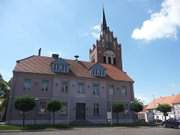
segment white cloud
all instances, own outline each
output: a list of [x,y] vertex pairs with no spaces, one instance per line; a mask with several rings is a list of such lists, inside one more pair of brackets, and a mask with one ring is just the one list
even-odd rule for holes
[[98,24],[92,27],[90,32],[91,36],[92,36],[97,39],[99,38],[100,32],[101,29],[100,24]]
[[132,34],[132,38],[139,40],[143,40],[148,41],[165,38],[176,38],[177,33],[177,29],[180,28],[180,0],[164,0],[161,5],[161,8],[159,12],[151,13],[150,19],[149,20],[145,20],[140,28],[135,28]]

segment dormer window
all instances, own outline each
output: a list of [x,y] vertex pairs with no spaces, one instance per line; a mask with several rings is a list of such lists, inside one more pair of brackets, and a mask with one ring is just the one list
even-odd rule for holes
[[97,64],[93,65],[90,69],[91,75],[97,77],[105,77],[106,73],[105,70],[105,68],[99,64]]
[[69,64],[65,62],[65,60],[61,58],[57,58],[59,59],[54,59],[56,60],[52,63],[51,67],[53,72],[58,73],[68,73],[69,71]]

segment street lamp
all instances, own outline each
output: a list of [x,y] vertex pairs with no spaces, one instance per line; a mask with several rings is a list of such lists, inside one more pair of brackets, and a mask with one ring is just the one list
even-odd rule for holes
[[36,106],[35,107],[35,111],[34,124],[37,124],[37,120],[36,122],[37,118],[36,120],[38,109],[38,104],[37,104],[39,100],[40,99],[36,97],[35,100]]
[[113,123],[112,112],[113,112],[112,103],[113,92],[113,88],[112,88],[110,89],[109,89],[110,103],[110,116],[109,117],[111,118],[109,118],[112,126]]

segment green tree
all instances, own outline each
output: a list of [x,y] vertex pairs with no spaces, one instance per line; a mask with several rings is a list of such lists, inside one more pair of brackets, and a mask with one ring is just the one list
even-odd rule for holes
[[159,104],[157,108],[155,109],[163,113],[163,114],[166,122],[166,116],[168,116],[168,112],[171,112],[172,107],[168,104]]
[[9,92],[9,87],[7,82],[3,79],[2,75],[0,75],[0,91],[4,94],[1,96],[5,98]]
[[53,117],[53,126],[55,123],[55,112],[59,111],[59,109],[60,111],[63,105],[62,102],[55,100],[51,101],[50,101],[47,106],[47,110],[52,113]]
[[35,99],[33,97],[27,96],[21,96],[23,97],[18,97],[15,101],[15,108],[18,110],[22,112],[23,127],[25,124],[25,113],[29,111],[33,110],[33,108],[34,108],[36,104],[35,103]]
[[143,106],[144,106],[142,102],[140,100],[136,99],[130,103],[130,110],[137,113],[143,110]]
[[136,99],[130,103],[130,110],[134,112],[135,112],[135,117],[137,120],[137,113],[143,110],[144,105],[143,104],[140,100]]
[[2,112],[3,112],[2,120],[5,121],[7,109],[9,97],[9,94],[10,88],[8,84],[3,78],[1,74],[0,75],[0,96],[2,103],[0,107]]
[[114,103],[112,107],[113,112],[116,113],[116,118],[118,124],[119,122],[119,114],[120,112],[124,112],[124,107],[123,103],[119,102],[115,103]]

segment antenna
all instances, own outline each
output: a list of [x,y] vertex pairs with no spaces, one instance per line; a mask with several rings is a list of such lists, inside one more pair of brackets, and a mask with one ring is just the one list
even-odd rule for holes
[[76,55],[74,56],[76,61],[78,61],[79,55]]

